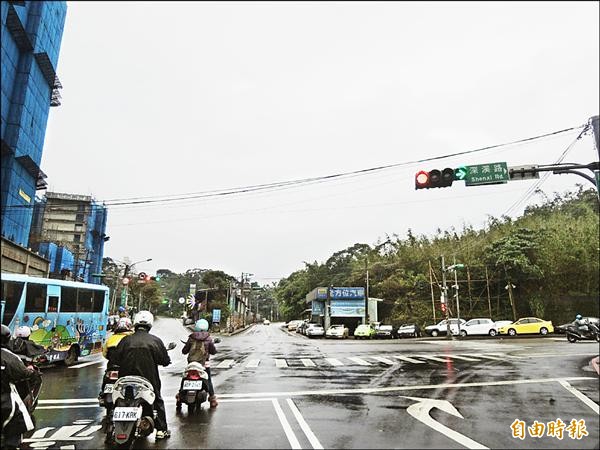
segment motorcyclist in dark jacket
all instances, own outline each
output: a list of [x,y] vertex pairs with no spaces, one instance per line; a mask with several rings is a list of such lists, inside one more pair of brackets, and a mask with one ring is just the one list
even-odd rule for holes
[[158,368],[159,365],[168,366],[171,362],[165,346],[160,338],[149,333],[153,323],[153,315],[148,311],[140,311],[135,316],[133,324],[135,331],[134,333],[121,339],[113,355],[113,362],[119,366],[119,376],[140,376],[145,378],[152,384],[155,395],[154,407],[157,411],[156,430],[157,428],[156,439],[163,439],[171,436],[167,427],[166,414],[163,400],[161,396],[161,385]]
[[16,384],[22,380],[31,379],[36,376],[35,370],[26,367],[19,357],[14,354],[7,348],[11,334],[10,330],[6,325],[2,324],[1,329],[1,347],[0,351],[1,369],[1,420],[2,426],[1,435],[2,439],[1,448],[14,449],[19,448],[22,438],[22,434],[26,431],[31,431],[34,427],[33,421],[27,409],[17,391]]
[[[215,408],[219,405],[214,390],[210,369],[210,355],[216,355],[216,348],[213,340],[208,331],[209,325],[205,319],[201,319],[196,322],[193,333],[189,335],[188,339],[182,350],[182,354],[189,354],[188,358],[188,362],[194,361],[203,364],[208,376],[207,385],[209,397],[210,407]],[[205,351],[205,357],[203,361],[195,359],[194,355],[188,353],[192,350],[194,341],[203,344]]]
[[19,326],[15,331],[15,338],[10,340],[8,347],[13,353],[23,355],[31,358],[46,353],[46,349],[42,346],[30,340],[31,330],[28,326]]

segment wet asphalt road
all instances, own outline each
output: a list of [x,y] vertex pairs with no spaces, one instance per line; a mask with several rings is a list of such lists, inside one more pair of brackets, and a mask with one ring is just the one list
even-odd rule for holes
[[[158,319],[152,331],[166,342],[177,341],[179,346],[170,352],[173,363],[161,372],[171,438],[155,442],[153,435],[136,443],[136,448],[513,448],[599,448],[598,376],[588,362],[600,352],[596,343],[569,344],[564,337],[447,340],[443,338],[369,341],[311,339],[285,331],[278,325],[257,325],[238,335],[222,338],[212,365],[213,377],[220,404],[214,411],[207,408],[190,416],[185,407],[176,415],[174,401],[185,362],[179,340],[187,337],[188,332],[176,319]],[[93,355],[70,368],[58,367],[44,369],[44,385],[39,406],[36,412],[37,426],[22,448],[104,449],[102,421],[105,412],[95,402],[105,365],[101,358]],[[523,439],[512,437],[511,425],[518,418],[529,428],[536,421],[545,425],[544,437],[533,437],[527,429]],[[548,423],[559,419],[566,423],[562,438],[548,435]],[[567,429],[573,419],[581,426],[585,420],[585,433],[578,439],[570,437]]]

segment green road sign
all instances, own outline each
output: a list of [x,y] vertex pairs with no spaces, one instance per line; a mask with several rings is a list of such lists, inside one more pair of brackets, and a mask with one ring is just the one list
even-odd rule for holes
[[597,190],[600,192],[600,171],[596,171],[594,172],[595,174]]
[[457,180],[465,180],[466,177],[468,172],[468,168],[465,166],[460,166],[459,168],[455,169],[454,174],[454,179]]
[[466,166],[467,172],[465,179],[465,186],[473,186],[491,184],[500,184],[508,182],[509,178],[509,174],[507,164],[506,162],[499,162],[495,163],[491,163],[478,165]]
[[125,289],[124,288],[121,292],[121,305],[125,305],[127,297],[127,293]]

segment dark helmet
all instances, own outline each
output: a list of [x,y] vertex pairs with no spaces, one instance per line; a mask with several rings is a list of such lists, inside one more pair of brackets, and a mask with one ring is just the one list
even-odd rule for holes
[[11,332],[8,326],[7,326],[3,324],[1,325],[1,329],[0,338],[1,336],[0,344],[2,347],[6,347],[11,337]]

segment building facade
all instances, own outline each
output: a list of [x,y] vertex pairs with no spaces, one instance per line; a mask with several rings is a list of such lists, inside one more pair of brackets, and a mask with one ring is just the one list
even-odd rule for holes
[[104,251],[104,243],[110,238],[106,235],[107,209],[104,205],[98,203],[90,196],[47,192],[43,199],[36,199],[31,230],[30,241],[31,247],[50,261],[50,276],[55,277],[61,277],[70,276],[75,279],[93,283],[99,283],[100,279],[92,276],[102,272],[102,262]]
[[28,247],[29,237],[36,190],[46,189],[45,175],[40,168],[45,135],[50,106],[60,106],[60,96],[58,89],[62,88],[56,72],[66,13],[66,1],[1,1],[0,5],[1,21],[1,56],[0,60],[1,84],[0,107],[1,125],[0,129],[1,147],[1,236],[18,245]]

